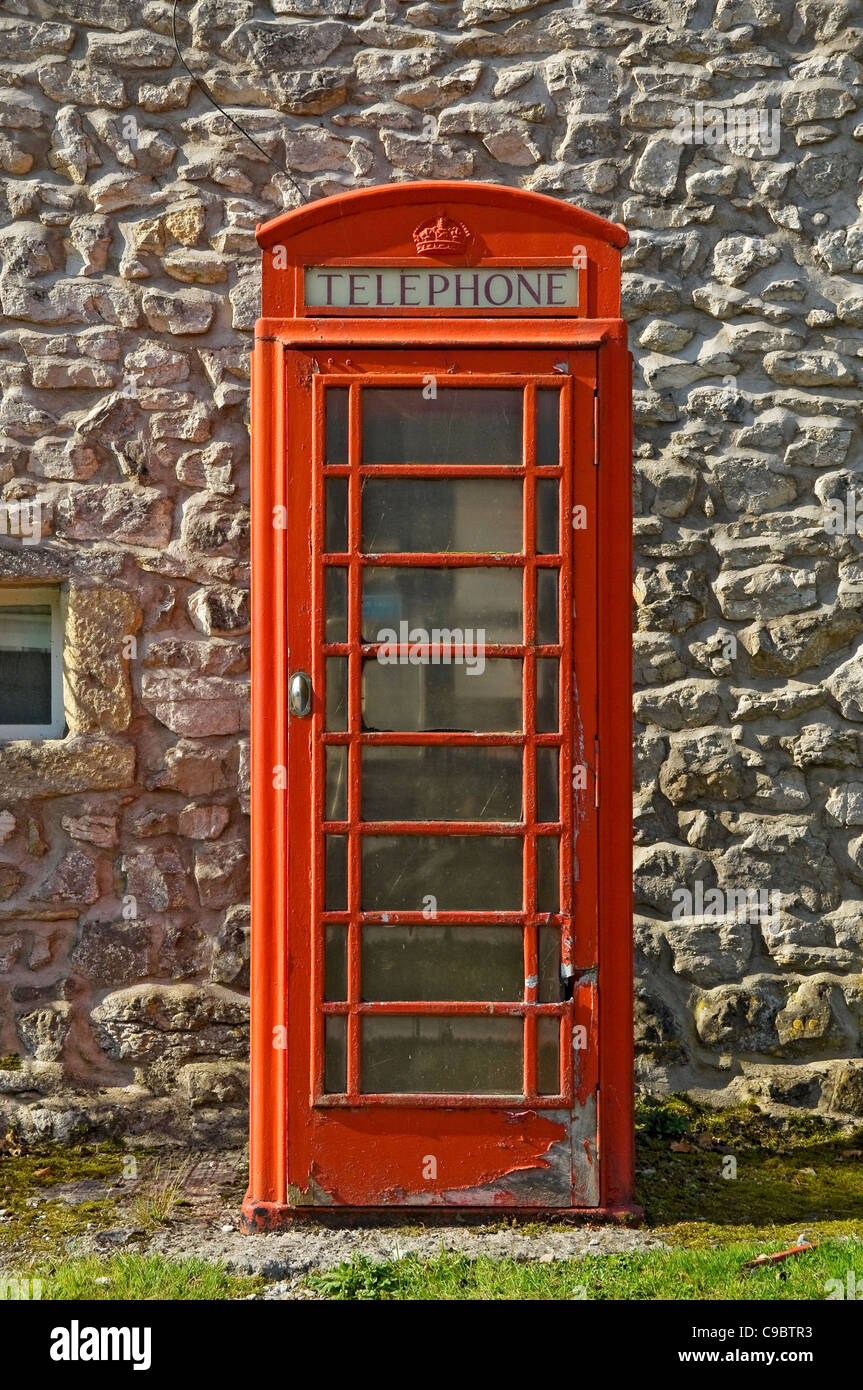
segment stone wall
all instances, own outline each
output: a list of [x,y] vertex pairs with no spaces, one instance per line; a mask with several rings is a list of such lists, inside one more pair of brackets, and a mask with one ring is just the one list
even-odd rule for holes
[[[863,681],[860,547],[845,504],[859,460],[863,246],[860,207],[863,10],[850,0],[468,0],[410,4],[391,0],[183,0],[178,27],[188,64],[311,198],[394,179],[455,177],[517,184],[573,201],[629,226],[626,301],[636,359],[636,651],[638,1043],[644,1082],[863,1115],[863,1073],[856,1062],[863,1014]],[[0,485],[5,503],[39,502],[45,535],[37,546],[0,533],[0,581],[61,583],[65,594],[67,738],[0,745],[0,1119],[30,1135],[133,1131],[206,1143],[243,1133],[247,979],[248,357],[259,285],[254,226],[297,200],[290,182],[204,99],[175,58],[168,4],[152,0],[9,0],[0,7],[0,164],[4,170],[0,240]],[[740,912],[729,892],[763,889],[771,913]],[[693,142],[672,138],[688,115]]]

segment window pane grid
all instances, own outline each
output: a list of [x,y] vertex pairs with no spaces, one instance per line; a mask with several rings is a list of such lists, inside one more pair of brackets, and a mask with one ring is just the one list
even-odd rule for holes
[[[315,740],[319,842],[328,834],[343,834],[347,843],[347,910],[328,910],[318,895],[316,942],[319,1024],[315,1072],[318,1103],[347,1104],[392,1100],[391,1086],[377,1096],[361,1079],[362,1018],[370,1015],[521,1018],[522,1091],[506,1089],[514,1099],[545,1101],[556,1092],[549,1086],[552,1029],[538,1034],[538,1019],[561,1026],[572,1008],[567,1002],[538,1002],[538,929],[567,925],[560,912],[537,911],[537,852],[540,841],[560,840],[561,879],[565,878],[569,796],[562,795],[563,820],[537,820],[537,748],[548,748],[560,757],[560,788],[570,790],[570,760],[561,730],[539,731],[535,716],[538,660],[567,669],[571,643],[567,562],[571,539],[567,525],[559,524],[560,554],[549,550],[549,522],[540,528],[544,554],[537,551],[537,486],[555,484],[558,518],[569,516],[567,470],[551,462],[546,438],[542,467],[537,467],[536,382],[523,382],[523,466],[484,464],[363,464],[361,400],[369,387],[354,378],[347,389],[346,461],[317,467],[320,489],[328,478],[342,478],[347,486],[348,549],[323,554],[323,527],[317,521],[316,574],[321,595],[328,571],[337,566],[347,573],[347,640],[318,645],[315,655],[319,690],[323,684],[323,665],[335,674],[334,659],[342,659],[347,670],[346,719],[341,728],[324,723]],[[383,566],[436,569],[499,568],[521,571],[523,641],[484,645],[487,659],[521,661],[522,729],[487,732],[424,729],[415,733],[363,728],[363,662],[376,657],[382,644],[362,640],[363,574]],[[373,924],[429,925],[420,909],[373,910],[362,903],[362,846],[370,836],[403,835],[492,836],[522,840],[522,899],[520,910],[442,910],[434,913],[434,926],[469,925],[473,930],[509,924],[522,930],[525,988],[522,1000],[362,1001],[362,929]],[[427,471],[431,477],[522,478],[522,553],[473,551],[362,553],[362,489],[365,476],[422,478]],[[361,820],[361,759],[364,746],[520,747],[523,807],[519,820]],[[328,750],[345,749],[348,769],[346,820],[323,820],[323,762]],[[347,934],[345,1000],[326,998],[323,980],[323,933],[329,923]],[[536,645],[538,578],[556,573],[558,640]],[[345,1033],[335,1033],[337,1055],[331,1064],[325,1057],[324,1023],[343,1018]],[[560,381],[554,381],[564,459],[568,442]],[[454,1091],[472,1105],[490,1103],[491,1097],[468,1090]],[[329,1095],[333,1075],[344,1076],[344,1092]],[[569,682],[556,683],[563,718]],[[569,1076],[565,1047],[560,1052],[565,1081],[560,1095],[565,1094]],[[432,1093],[409,1090],[403,1094],[434,1100]],[[548,434],[550,413],[546,399],[544,429]],[[322,856],[318,855],[316,880],[320,883]],[[449,647],[450,657],[463,655],[458,647]],[[326,457],[319,443],[317,458]]]

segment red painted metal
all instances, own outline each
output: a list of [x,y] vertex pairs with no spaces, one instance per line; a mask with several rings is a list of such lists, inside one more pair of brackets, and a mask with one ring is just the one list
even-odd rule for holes
[[[343,194],[273,220],[257,233],[264,252],[263,315],[257,326],[253,383],[253,863],[251,1173],[243,1217],[248,1229],[267,1229],[302,1210],[481,1207],[605,1213],[632,1209],[630,625],[630,381],[625,329],[618,315],[622,229],[550,198],[482,185],[424,183]],[[522,659],[524,724],[521,733],[372,733],[361,728],[361,660],[378,652],[359,630],[362,572],[380,565],[510,567],[524,572],[525,641],[486,648],[487,660]],[[423,923],[421,911],[373,912],[360,905],[360,850],[368,833],[520,836],[524,846],[524,899],[522,912],[438,912],[435,924],[523,924],[526,987],[521,1002],[369,1002],[362,999],[360,937],[368,923]],[[503,385],[522,388],[526,407],[523,466],[367,465],[361,459],[361,394],[364,387],[417,383],[431,373],[455,389]],[[360,1025],[364,1016],[516,1016],[524,1019],[523,1086],[519,1096],[371,1095],[360,1090]],[[388,313],[305,309],[302,270],[307,265],[569,265],[576,247],[583,253],[578,309],[522,313],[448,309]],[[362,555],[360,541],[362,483],[366,477],[479,476],[523,479],[525,531],[520,555]],[[519,822],[367,822],[360,819],[360,757],[363,746],[519,746],[524,752],[524,806]],[[537,927],[547,922],[562,927],[564,961],[576,971],[572,1001],[537,1002]],[[552,824],[535,819],[535,749],[561,748],[561,787],[570,788],[577,765],[589,769]],[[558,465],[536,465],[533,401],[539,386],[561,391],[561,445]],[[560,549],[557,556],[535,554],[534,478],[560,479]],[[559,733],[535,731],[534,665],[543,654],[562,661]],[[326,922],[346,924],[348,997],[341,1004],[323,1001],[322,932]],[[323,488],[327,476],[348,479],[348,550],[323,556]],[[471,252],[417,260],[414,231],[441,214],[469,230]],[[547,835],[560,835],[560,912],[537,913],[534,844]],[[347,910],[323,910],[323,831],[347,835]],[[535,572],[559,569],[560,641],[542,647],[534,641]],[[550,1016],[561,1021],[559,1094],[539,1096],[536,1089],[536,1022]],[[324,644],[324,571],[332,564],[348,570],[348,641]],[[348,726],[342,733],[323,730],[324,661],[329,655],[348,659]],[[349,390],[348,462],[324,463],[324,391],[341,387]],[[347,818],[323,821],[323,758],[326,745],[348,748]],[[347,1018],[346,1086],[339,1094],[323,1093],[323,1020]],[[314,692],[311,718],[286,720],[287,673],[309,670]],[[421,1176],[429,1154],[439,1158],[436,1180]],[[572,507],[584,508],[585,526],[568,525]]]

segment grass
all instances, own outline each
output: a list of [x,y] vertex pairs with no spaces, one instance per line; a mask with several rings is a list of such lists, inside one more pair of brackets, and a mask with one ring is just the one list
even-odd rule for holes
[[242,1298],[263,1287],[263,1280],[229,1275],[222,1266],[197,1258],[174,1260],[134,1253],[122,1253],[103,1259],[95,1256],[63,1261],[58,1264],[38,1264],[28,1271],[28,1278],[41,1280],[41,1297],[43,1301],[115,1300],[148,1301],[207,1301]]
[[192,1160],[182,1161],[178,1164],[163,1164],[162,1159],[157,1159],[142,1191],[136,1195],[132,1210],[140,1225],[147,1227],[168,1222],[180,1207],[189,1205],[184,1196],[186,1183],[195,1166]]
[[824,1300],[830,1290],[828,1280],[837,1279],[845,1290],[848,1270],[863,1278],[863,1241],[836,1239],[779,1266],[743,1271],[743,1262],[763,1252],[763,1241],[750,1241],[708,1250],[683,1248],[555,1261],[547,1264],[444,1253],[428,1260],[412,1255],[379,1264],[360,1256],[326,1273],[307,1276],[306,1286],[330,1300],[470,1301],[677,1300]]

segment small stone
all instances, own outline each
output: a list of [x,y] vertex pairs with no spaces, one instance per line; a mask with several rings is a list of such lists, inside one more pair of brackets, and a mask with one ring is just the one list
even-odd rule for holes
[[196,851],[194,871],[201,905],[210,908],[230,907],[247,898],[249,889],[249,862],[247,849],[243,843],[237,841],[230,843],[221,842]]
[[240,989],[248,987],[249,978],[250,936],[250,911],[246,905],[228,908],[225,918],[214,943],[209,977],[215,983],[227,985]]
[[779,248],[762,238],[735,235],[721,239],[714,248],[713,263],[713,274],[715,278],[728,285],[736,287],[752,276],[757,271],[777,262],[781,254]]
[[791,1054],[821,1048],[828,1042],[840,1043],[842,1035],[834,1017],[832,1000],[835,993],[835,986],[828,982],[814,979],[805,981],[790,997],[787,1004],[777,1015],[775,1024],[780,1044],[784,1051]]
[[220,805],[201,805],[192,803],[183,808],[178,817],[178,833],[184,837],[200,840],[208,840],[217,839],[228,824],[230,813],[227,807]]
[[639,337],[639,345],[651,351],[666,354],[672,354],[681,350],[694,337],[694,330],[684,325],[660,319],[650,321]]
[[73,540],[112,540],[117,543],[159,549],[164,548],[170,540],[173,522],[173,506],[171,500],[155,489],[121,484],[80,487],[63,497],[58,504],[57,533]]
[[217,303],[215,296],[201,291],[181,291],[172,294],[155,290],[146,290],[142,298],[142,307],[150,327],[156,332],[167,332],[173,335],[199,335],[208,331],[212,323]]
[[41,889],[39,896],[43,901],[72,906],[90,906],[99,899],[100,893],[96,865],[91,857],[83,851],[74,849],[67,852]]
[[127,893],[152,911],[161,912],[186,906],[186,870],[176,849],[171,845],[164,845],[154,849],[142,849],[125,854],[122,859],[122,871],[125,876]]
[[208,251],[191,247],[183,247],[168,252],[162,259],[162,265],[167,274],[177,280],[189,283],[213,284],[227,280],[227,264],[224,257],[214,251]]
[[216,676],[208,677],[197,676],[180,671],[147,671],[142,676],[141,701],[157,720],[175,733],[188,737],[201,737],[234,733],[248,726],[248,685]]
[[641,192],[660,198],[667,198],[672,195],[676,186],[683,147],[680,142],[666,135],[653,135],[649,139],[631,175],[632,187]]
[[810,386],[847,384],[853,379],[851,371],[836,353],[826,350],[819,350],[810,352],[792,353],[775,352],[767,353],[764,359],[764,367],[771,379],[782,385],[803,385]]
[[151,933],[147,924],[140,922],[88,922],[82,924],[80,938],[70,957],[76,969],[97,987],[115,987],[128,984],[151,973]]
[[73,839],[91,843],[103,848],[111,848],[118,844],[116,815],[104,814],[85,814],[81,816],[62,816],[61,821],[62,826]]

